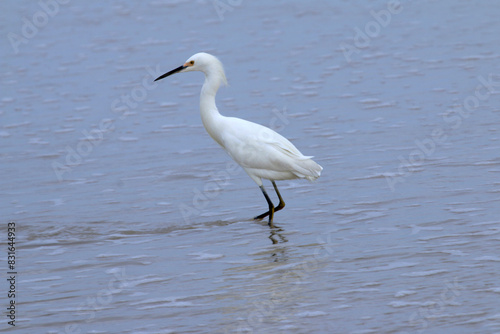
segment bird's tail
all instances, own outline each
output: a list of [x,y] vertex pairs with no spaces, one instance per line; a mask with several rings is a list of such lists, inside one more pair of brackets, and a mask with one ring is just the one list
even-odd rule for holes
[[297,160],[295,162],[295,171],[293,172],[297,177],[301,178],[305,178],[310,181],[313,181],[320,177],[323,168],[318,164],[312,160],[312,156],[310,157],[304,156],[303,159]]

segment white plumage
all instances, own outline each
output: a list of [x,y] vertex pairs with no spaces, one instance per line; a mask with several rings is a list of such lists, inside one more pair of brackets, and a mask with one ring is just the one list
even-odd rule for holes
[[[206,53],[197,53],[188,59],[185,64],[157,78],[156,81],[178,72],[201,71],[205,74],[205,81],[202,88],[200,98],[200,109],[202,121],[207,132],[247,173],[257,184],[261,189],[269,205],[269,211],[254,218],[259,220],[269,215],[269,225],[272,226],[274,212],[283,208],[285,204],[274,181],[303,178],[313,181],[321,175],[322,167],[312,160],[310,156],[305,156],[287,139],[267,127],[238,118],[222,116],[218,111],[215,101],[215,96],[221,84],[227,84],[226,78],[222,64],[216,57]],[[279,206],[274,207],[263,186],[262,179],[267,179],[271,181],[280,200]]]

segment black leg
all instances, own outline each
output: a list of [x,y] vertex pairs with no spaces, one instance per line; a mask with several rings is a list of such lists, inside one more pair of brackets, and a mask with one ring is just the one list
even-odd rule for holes
[[274,212],[276,212],[284,208],[285,207],[285,203],[282,198],[274,181],[271,181],[278,197],[280,202],[279,203],[277,207],[275,208]]
[[[281,196],[277,187],[275,181],[271,181],[278,197],[279,199],[279,203],[277,207],[274,207],[274,206],[269,198],[262,185],[261,187],[260,187],[269,205],[270,210],[254,218],[259,220],[262,219],[271,214],[269,221],[269,223],[271,226],[274,213],[284,208],[285,207],[285,203]],[[271,209],[272,206],[272,211]]]
[[254,218],[259,220],[269,215],[269,225],[272,225],[272,222],[275,209],[273,204],[263,186],[260,186],[260,188],[263,194],[264,195],[269,206],[269,211],[266,212]]

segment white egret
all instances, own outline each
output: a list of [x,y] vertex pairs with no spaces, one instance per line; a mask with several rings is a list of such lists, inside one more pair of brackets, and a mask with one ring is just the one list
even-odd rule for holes
[[[200,102],[201,119],[207,132],[246,172],[259,186],[268,204],[269,210],[253,219],[262,219],[269,215],[269,225],[272,226],[274,212],[281,210],[285,205],[276,185],[275,181],[303,178],[313,181],[321,175],[322,167],[312,160],[312,156],[305,156],[288,140],[274,131],[264,126],[234,117],[226,117],[221,115],[216,107],[215,96],[221,83],[227,84],[225,73],[221,62],[215,57],[206,53],[197,53],[191,57],[182,65],[158,77],[155,81],[159,80],[179,72],[200,71],[205,74],[205,81],[201,89]],[[263,185],[262,179],[270,180],[279,199],[279,204],[275,207],[269,197]]]

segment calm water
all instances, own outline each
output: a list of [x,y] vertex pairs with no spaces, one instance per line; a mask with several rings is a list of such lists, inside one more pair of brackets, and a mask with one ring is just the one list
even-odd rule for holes
[[[57,2],[3,1],[0,5],[1,58],[0,135],[2,239],[2,309],[7,306],[6,228],[9,221],[17,223],[17,314],[15,331],[22,333],[500,333],[500,225],[498,204],[500,199],[500,45],[498,41],[500,5],[497,1],[402,1],[396,8],[384,1],[286,1],[151,1],[139,2]],[[230,85],[220,90],[217,101],[222,114],[242,117],[276,129],[324,167],[323,176],[315,183],[297,180],[278,183],[288,207],[275,215],[276,230],[250,219],[267,208],[258,186],[207,136],[199,118],[198,97],[203,78],[201,73],[180,74],[153,85],[152,78],[182,64],[189,56],[201,50],[216,54],[224,62]],[[0,332],[13,331],[2,316]]]

